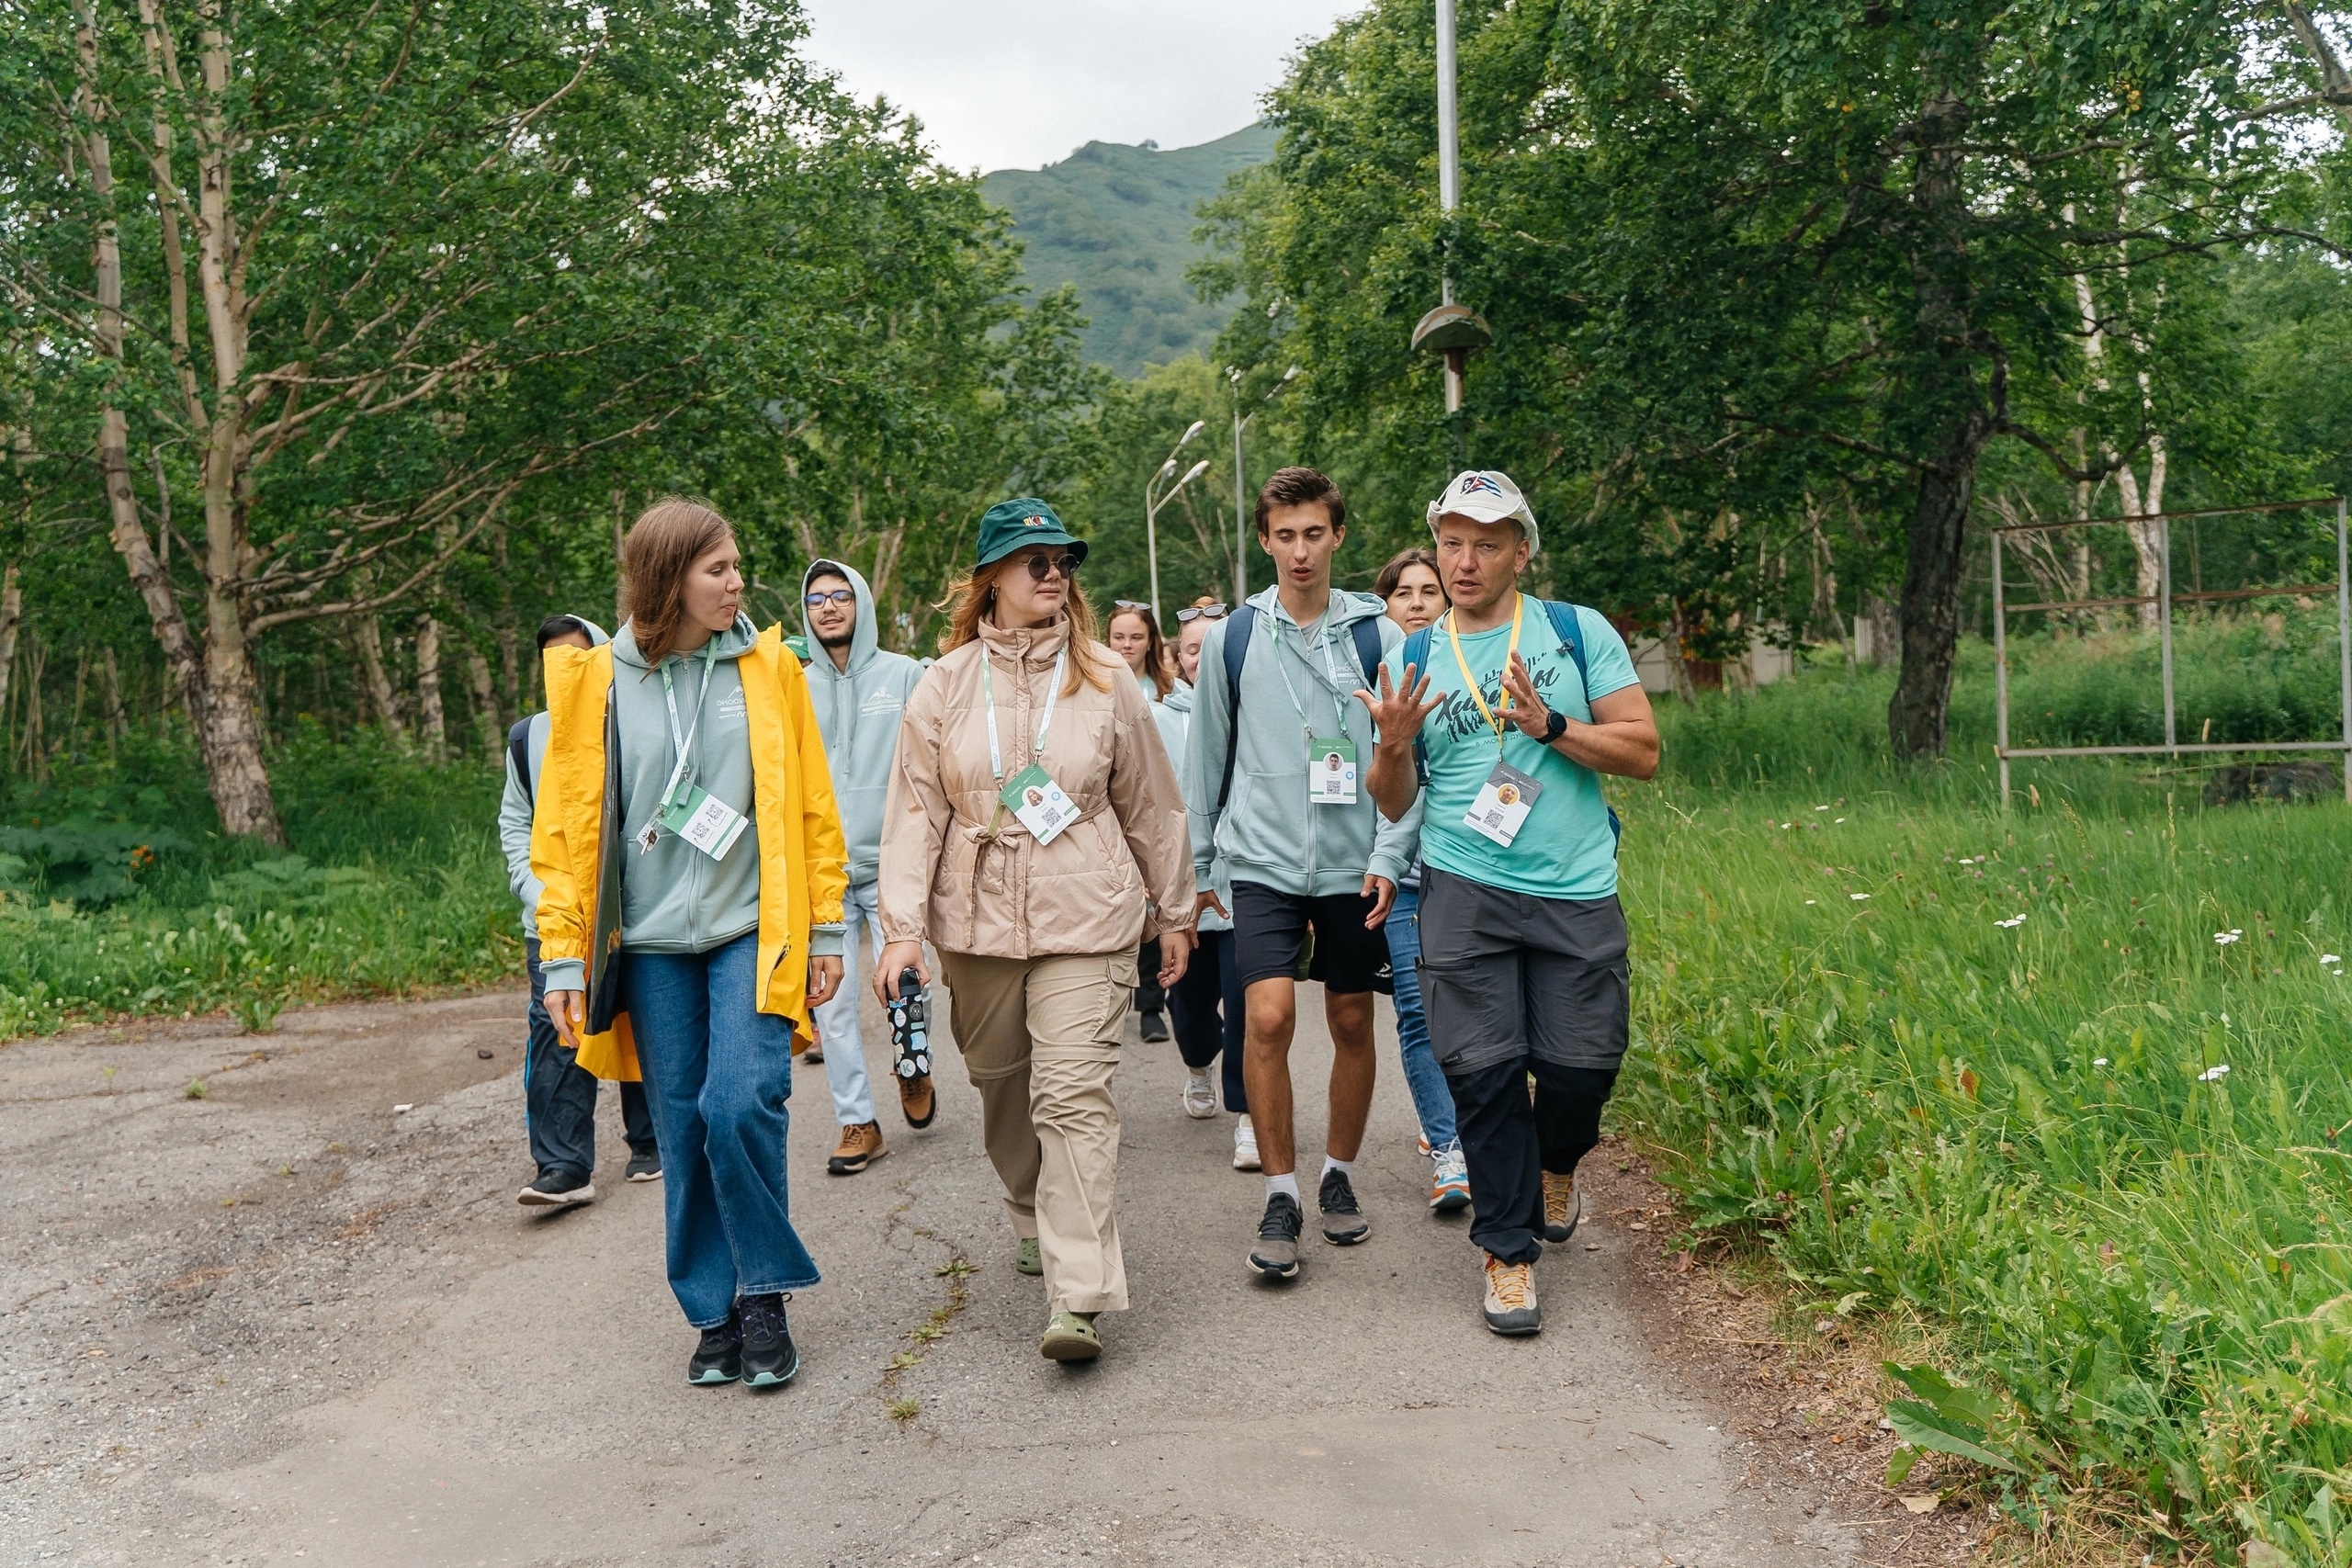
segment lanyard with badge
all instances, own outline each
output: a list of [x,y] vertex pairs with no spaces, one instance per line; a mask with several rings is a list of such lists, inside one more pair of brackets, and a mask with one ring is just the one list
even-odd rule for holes
[[[1466,815],[1463,823],[1502,847],[1510,848],[1544,787],[1540,782],[1501,760],[1504,734],[1509,720],[1490,709],[1464,654],[1451,610],[1444,618],[1453,651],[1469,696],[1494,734],[1498,744],[1498,761]],[[1503,677],[1516,655],[1525,608],[1524,595],[1516,595],[1511,632],[1498,681],[1498,694]]]
[[1337,732],[1332,738],[1317,736],[1281,657],[1281,639],[1272,615],[1262,616],[1274,648],[1274,666],[1301,720],[1307,746],[1307,795],[1314,805],[1352,806],[1357,800],[1357,749],[1346,734],[1347,718],[1345,705],[1337,694],[1341,682],[1330,657],[1330,613],[1327,608],[1321,641],[1324,667],[1332,690]]
[[990,670],[994,659],[982,648],[982,677],[992,773],[999,785],[1000,806],[1011,810],[1040,846],[1048,844],[1080,815],[1076,805],[1040,765],[1063,678],[1068,652],[1066,645],[1056,656],[1048,694],[1034,741],[1030,762],[1008,782],[1003,770]]
[[670,660],[665,660],[660,671],[676,760],[653,816],[638,837],[641,853],[652,851],[664,829],[718,862],[723,859],[742,833],[747,819],[730,807],[695,784],[691,759],[712,680],[716,640],[706,645],[702,674],[691,726],[681,732]]

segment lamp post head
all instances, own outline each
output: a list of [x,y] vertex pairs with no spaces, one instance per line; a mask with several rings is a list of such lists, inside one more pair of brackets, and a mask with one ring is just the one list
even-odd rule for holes
[[1163,478],[1173,472],[1176,467],[1176,460],[1172,456],[1164,461],[1158,471],[1158,476]]
[[1301,367],[1294,363],[1284,373],[1283,379],[1285,383],[1297,377],[1301,372]]
[[1201,476],[1210,467],[1208,459],[1198,460],[1179,482],[1177,488],[1181,489],[1185,484]]
[[1185,431],[1177,445],[1180,449],[1203,431],[1205,422],[1196,419]]

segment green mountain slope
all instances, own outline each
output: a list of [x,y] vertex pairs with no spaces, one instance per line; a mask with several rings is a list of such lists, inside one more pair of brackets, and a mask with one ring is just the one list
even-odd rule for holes
[[1089,357],[1124,375],[1208,348],[1229,315],[1230,303],[1202,304],[1184,280],[1184,269],[1202,251],[1192,238],[1197,204],[1216,193],[1227,175],[1270,158],[1277,134],[1270,126],[1255,125],[1213,141],[1178,151],[1092,141],[1064,161],[1037,171],[1002,170],[982,180],[983,194],[1013,215],[1016,235],[1025,243],[1025,281],[1040,293],[1067,282],[1076,284],[1091,321],[1086,341]]

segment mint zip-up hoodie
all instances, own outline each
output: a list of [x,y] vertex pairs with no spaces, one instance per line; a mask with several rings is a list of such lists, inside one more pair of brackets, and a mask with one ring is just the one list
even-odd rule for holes
[[[543,768],[549,731],[549,714],[543,709],[524,721],[530,773],[527,781],[517,775],[511,749],[505,753],[505,782],[498,820],[503,852],[509,870],[510,888],[519,899],[521,925],[527,940],[537,938],[536,912],[544,887],[530,869],[530,848],[537,785]],[[602,646],[610,640],[601,627],[577,615],[572,617],[594,646]]]
[[[802,615],[810,652],[805,666],[820,730],[823,739],[848,857],[848,878],[853,886],[876,882],[885,803],[904,703],[922,676],[922,668],[913,658],[880,649],[872,591],[861,574],[843,562],[820,558],[804,574]],[[855,613],[846,669],[838,669],[809,625],[805,597],[810,582],[820,574],[844,578],[855,594]]]
[[[1376,739],[1369,712],[1352,693],[1370,684],[1357,663],[1351,625],[1363,619],[1379,619],[1384,652],[1403,640],[1378,597],[1333,589],[1325,615],[1303,632],[1281,606],[1278,589],[1270,587],[1250,600],[1258,612],[1254,639],[1243,667],[1238,727],[1225,671],[1224,641],[1235,621],[1221,619],[1204,638],[1182,772],[1197,883],[1249,881],[1297,896],[1358,894],[1368,872],[1395,881],[1407,874],[1419,836],[1419,802],[1396,824],[1382,818],[1364,784]],[[1307,730],[1327,739],[1341,727],[1357,750],[1359,796],[1352,806],[1312,806],[1306,795]],[[1216,808],[1228,745],[1236,748],[1230,793],[1221,812]]]
[[[1155,701],[1152,713],[1179,778],[1183,773],[1188,749],[1190,720],[1195,698],[1194,687],[1178,679],[1167,697]],[[1218,914],[1215,906],[1201,909],[1195,930],[1204,932],[1232,930],[1230,917]],[[1229,910],[1232,899],[1229,877],[1196,878],[1196,886],[1203,889],[1214,887],[1224,906]],[[1215,868],[1221,874],[1223,866]]]
[[[666,665],[674,689],[679,734],[694,731],[688,749],[695,784],[742,813],[752,810],[754,781],[746,707],[737,660],[758,639],[753,623],[740,612],[733,626],[710,638],[707,698],[702,694],[706,649],[668,656],[660,666],[649,665],[638,648],[632,622],[612,638],[622,788],[622,941],[626,952],[705,953],[758,929],[760,858],[757,821],[748,823],[722,861],[716,861],[672,833],[662,832],[650,851],[640,851],[638,836],[655,816],[677,756],[660,670]],[[542,966],[548,989],[584,989],[584,966],[579,960],[558,960]],[[842,926],[812,926],[809,956],[840,955]]]

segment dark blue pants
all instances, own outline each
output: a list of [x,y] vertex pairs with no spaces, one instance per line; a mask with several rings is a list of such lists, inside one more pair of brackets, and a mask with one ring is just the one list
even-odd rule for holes
[[1189,1068],[1203,1069],[1223,1054],[1222,1085],[1225,1106],[1230,1112],[1248,1113],[1248,1101],[1242,1075],[1247,1011],[1238,966],[1234,961],[1232,931],[1201,931],[1185,976],[1165,994],[1181,1057]]
[[[594,1116],[598,1079],[577,1066],[573,1051],[563,1046],[545,1009],[537,939],[526,942],[530,987],[525,1074],[526,1124],[532,1156],[539,1173],[562,1172],[582,1181],[594,1171]],[[619,1087],[625,1134],[633,1155],[655,1153],[659,1145],[642,1083],[622,1082]]]
[[791,1077],[791,1021],[757,1010],[757,932],[751,932],[707,953],[681,954],[622,952],[620,985],[660,1134],[664,1165],[668,1275],[676,1299],[693,1327],[707,1328],[724,1323],[741,1297],[800,1290],[818,1283],[818,1270],[789,1220],[785,1150]]

